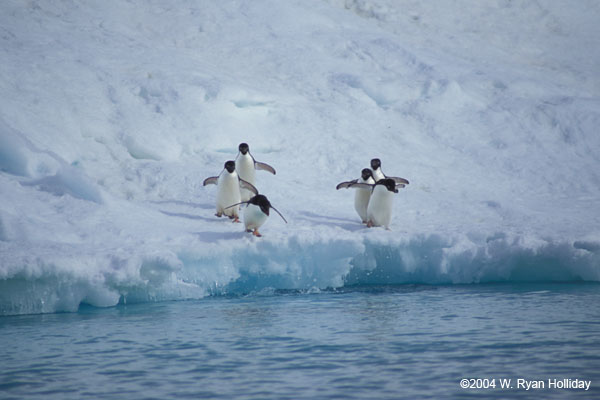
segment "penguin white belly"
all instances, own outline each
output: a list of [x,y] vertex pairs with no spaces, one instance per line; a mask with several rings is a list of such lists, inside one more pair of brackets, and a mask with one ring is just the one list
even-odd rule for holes
[[380,180],[385,178],[384,174],[381,172],[381,168],[376,169],[378,170],[372,170],[372,174],[374,182],[375,183],[379,181]]
[[383,185],[377,185],[374,189],[368,205],[367,212],[368,221],[372,222],[373,226],[383,226],[388,229],[391,221],[393,201],[393,193],[389,191]]
[[[255,185],[255,176],[256,172],[255,170],[254,159],[248,154],[244,155],[240,154],[236,160],[236,170],[240,178],[254,185]],[[248,201],[255,194],[245,188],[240,189],[241,197],[241,201]]]
[[265,223],[268,217],[261,209],[259,206],[252,204],[248,204],[244,211],[244,222],[246,230],[252,230],[257,229]]
[[[354,206],[356,211],[364,224],[367,222],[367,210],[371,195],[372,190],[370,189],[357,188],[355,191]],[[365,181],[361,177],[358,182],[363,183],[374,184],[372,177]]]
[[356,211],[360,218],[363,223],[367,222],[367,210],[369,202],[371,195],[371,189],[364,189],[360,188],[355,190],[355,194],[354,205]]
[[239,206],[228,208],[230,206],[241,202],[239,183],[239,181],[237,173],[229,173],[225,171],[219,176],[218,183],[217,202],[216,207],[218,215],[223,214],[232,217],[239,217]]

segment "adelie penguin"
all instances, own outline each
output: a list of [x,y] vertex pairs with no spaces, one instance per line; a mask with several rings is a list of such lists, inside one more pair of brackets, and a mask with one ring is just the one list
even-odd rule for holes
[[239,204],[241,200],[240,187],[258,195],[258,190],[250,183],[240,178],[236,171],[235,162],[230,160],[224,164],[224,169],[219,176],[215,176],[207,178],[203,181],[203,186],[211,184],[217,184],[216,212],[216,216],[219,217],[226,215],[235,222],[239,222],[239,207],[233,207],[229,205],[237,203]]
[[243,215],[246,232],[252,232],[253,236],[261,237],[262,235],[257,231],[266,221],[269,215],[270,209],[274,209],[287,224],[287,221],[279,211],[274,207],[273,207],[265,195],[257,194],[247,201],[240,202],[232,205],[226,208],[236,207],[242,204],[246,204]]
[[[255,175],[255,170],[262,170],[267,171],[275,175],[276,173],[275,169],[266,163],[256,161],[250,152],[248,143],[241,143],[238,147],[239,152],[235,160],[236,168],[241,179],[242,179],[254,185],[256,184]],[[242,188],[241,193],[241,201],[248,201],[253,194],[252,192]]]
[[[357,213],[361,219],[362,223],[367,223],[367,209],[371,195],[372,190],[369,186],[369,188],[356,188],[354,202],[354,206]],[[336,188],[338,190],[342,188],[347,188],[351,185],[357,183],[374,184],[375,182],[372,176],[372,171],[368,168],[366,168],[361,171],[361,176],[359,179],[355,179],[351,181],[343,182],[337,185]]]
[[371,189],[371,195],[367,209],[367,226],[370,227],[382,226],[389,230],[389,226],[391,221],[393,204],[393,195],[398,192],[398,188],[406,187],[404,183],[397,184],[392,178],[384,178],[374,184],[362,183],[350,183],[341,187],[361,189]]
[[408,180],[398,177],[387,176],[382,172],[380,159],[374,157],[370,162],[372,173],[373,178],[375,183],[382,179],[388,178],[394,180],[396,184],[402,184],[406,185],[409,184]]

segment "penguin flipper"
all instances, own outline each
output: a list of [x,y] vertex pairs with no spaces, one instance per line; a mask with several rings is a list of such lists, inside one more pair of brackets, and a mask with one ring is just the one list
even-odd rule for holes
[[243,201],[245,202],[240,202],[229,206],[224,208],[224,210],[227,209],[243,204],[248,204],[249,202],[247,201]]
[[355,180],[344,182],[339,183],[336,187],[336,190],[338,190],[342,188],[348,188],[354,184],[355,184],[359,181],[356,179]]
[[403,184],[405,185],[409,184],[409,181],[403,178],[397,177],[390,177],[388,176],[385,178],[394,180],[397,185],[399,184]]
[[406,185],[402,183],[396,183],[395,187],[396,189],[400,188],[404,188]]
[[274,168],[267,164],[262,162],[255,161],[255,169],[260,170],[264,170],[269,172],[273,174],[274,176],[276,173],[276,172]]
[[373,189],[374,185],[375,186],[374,184],[362,183],[352,183],[347,187],[354,188]]
[[286,223],[288,223],[286,219],[283,216],[276,208],[271,205],[270,208],[271,208],[277,212],[284,221]]
[[254,195],[258,195],[258,191],[256,187],[250,183],[240,178],[239,179],[240,187],[248,190],[254,193]]
[[218,176],[215,176],[207,178],[203,181],[203,186],[210,185],[208,184],[213,184],[217,185],[218,183]]

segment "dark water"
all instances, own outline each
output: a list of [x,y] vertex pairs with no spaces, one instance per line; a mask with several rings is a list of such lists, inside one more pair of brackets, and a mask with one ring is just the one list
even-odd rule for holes
[[[457,286],[406,286],[360,287],[315,293],[266,291],[248,296],[207,298],[203,300],[125,305],[103,309],[88,307],[76,313],[0,317],[0,398],[7,399],[199,399],[387,399],[410,398],[600,398],[600,284],[498,284]],[[548,388],[550,379],[573,385],[580,381],[591,381],[589,390]],[[461,389],[460,379],[475,379],[468,384],[489,388]],[[501,379],[510,379],[512,388],[501,388]]]

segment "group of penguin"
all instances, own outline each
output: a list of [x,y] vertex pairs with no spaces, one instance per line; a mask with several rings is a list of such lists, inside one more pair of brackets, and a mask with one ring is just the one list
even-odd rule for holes
[[268,164],[256,161],[251,154],[247,143],[241,143],[238,148],[239,152],[234,162],[230,160],[225,162],[224,169],[219,175],[204,179],[203,185],[217,184],[216,211],[216,217],[226,215],[235,222],[239,222],[239,205],[246,204],[243,217],[246,230],[256,236],[261,236],[258,230],[266,221],[269,215],[270,209],[275,210],[287,224],[287,222],[281,213],[271,205],[267,197],[259,193],[255,186],[255,170],[264,170],[276,175],[275,169]]
[[[246,231],[258,237],[262,236],[258,230],[266,221],[272,208],[287,224],[287,221],[279,211],[271,205],[267,197],[259,193],[255,185],[255,170],[263,170],[276,175],[275,169],[269,165],[255,160],[250,152],[248,143],[241,143],[238,147],[239,152],[235,160],[225,162],[223,171],[219,175],[206,178],[203,182],[203,186],[211,184],[217,185],[216,212],[217,217],[227,216],[235,222],[239,222],[240,206],[245,204],[243,216]],[[392,197],[394,193],[398,193],[398,188],[402,188],[409,183],[407,179],[396,177],[388,177],[381,171],[381,161],[376,158],[371,160],[371,168],[362,169],[361,178],[337,184],[336,189],[347,188],[356,188],[354,207],[363,222],[369,227],[382,226],[389,230],[392,212]]]
[[391,221],[393,193],[398,193],[398,188],[402,188],[409,184],[409,181],[403,178],[387,176],[382,172],[380,159],[375,158],[370,161],[371,168],[366,168],[361,171],[361,178],[340,183],[336,187],[337,190],[344,188],[356,188],[354,206],[363,223],[369,227],[382,226],[388,229]]

